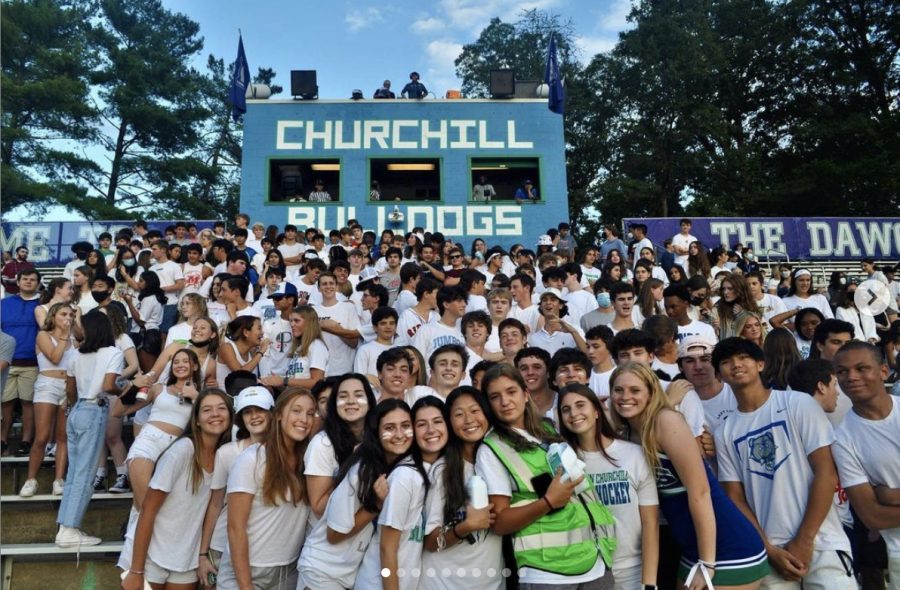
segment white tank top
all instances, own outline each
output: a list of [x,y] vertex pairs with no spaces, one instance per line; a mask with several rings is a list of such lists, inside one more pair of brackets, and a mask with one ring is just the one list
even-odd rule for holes
[[153,402],[148,422],[160,422],[173,425],[183,429],[186,428],[190,420],[192,404],[187,400],[180,404],[178,396],[170,393],[165,385],[161,392],[156,397]]
[[[66,349],[59,363],[54,365],[49,358],[41,352],[39,347],[37,347],[37,359],[39,371],[40,372],[51,370],[66,370],[69,365],[71,360],[77,351],[70,344]],[[51,335],[49,336],[54,347],[58,345],[58,340]]]
[[[221,357],[221,353],[217,353],[216,368],[216,373],[218,386],[223,390],[225,390],[225,380],[232,371],[225,363],[219,360]],[[247,357],[241,357],[240,353],[235,343],[231,340],[225,339],[225,344],[231,346],[238,361],[242,365],[244,365],[250,361],[252,357],[252,353],[248,351]],[[258,374],[258,367],[252,371]]]

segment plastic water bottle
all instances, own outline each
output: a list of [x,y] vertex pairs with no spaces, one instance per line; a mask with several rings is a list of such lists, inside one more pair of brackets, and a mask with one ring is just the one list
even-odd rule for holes
[[478,509],[486,508],[489,504],[488,493],[486,483],[479,475],[473,475],[468,481],[466,485],[469,501],[473,508]]
[[[585,463],[578,458],[574,450],[567,443],[563,442],[561,443],[554,443],[550,445],[547,453],[548,463],[554,477],[560,466],[563,470],[562,481],[572,481],[584,476]],[[590,484],[586,477],[576,489],[576,493],[582,493],[590,489]]]
[[[136,397],[137,400],[142,402],[147,400],[149,396],[149,386],[139,388]],[[149,371],[146,375],[147,377],[151,378],[155,376],[155,371]]]

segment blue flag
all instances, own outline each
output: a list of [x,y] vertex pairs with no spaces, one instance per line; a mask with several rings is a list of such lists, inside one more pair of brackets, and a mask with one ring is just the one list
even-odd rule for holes
[[246,92],[250,82],[250,72],[248,63],[245,54],[241,36],[239,34],[239,41],[238,54],[231,75],[229,94],[229,99],[232,105],[232,117],[236,123],[246,111]]
[[560,75],[555,38],[551,37],[548,53],[547,63],[545,73],[544,83],[548,85],[549,91],[548,106],[550,111],[559,114],[563,114],[564,109],[565,95],[562,81]]

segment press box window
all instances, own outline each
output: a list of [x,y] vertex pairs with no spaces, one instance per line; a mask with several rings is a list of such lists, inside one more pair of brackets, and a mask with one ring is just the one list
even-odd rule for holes
[[423,159],[384,158],[370,160],[370,200],[392,201],[396,200],[407,201],[441,201],[441,162],[439,158]]
[[269,161],[269,188],[268,201],[273,202],[333,202],[341,200],[340,189],[341,164],[339,159],[276,159]]
[[530,181],[533,188],[537,190],[538,201],[541,201],[542,194],[540,190],[540,167],[538,158],[471,158],[470,199],[474,201],[515,201],[518,189],[524,191],[526,181]]

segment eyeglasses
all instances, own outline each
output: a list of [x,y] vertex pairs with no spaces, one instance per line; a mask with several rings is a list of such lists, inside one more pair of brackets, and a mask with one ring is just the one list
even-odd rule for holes
[[450,259],[457,259],[462,258],[462,255],[456,254],[454,254],[450,256]]

